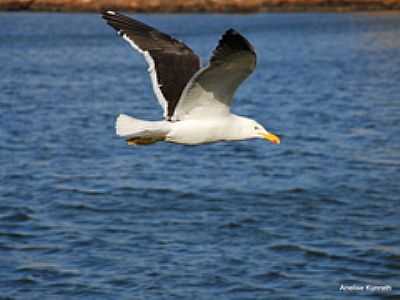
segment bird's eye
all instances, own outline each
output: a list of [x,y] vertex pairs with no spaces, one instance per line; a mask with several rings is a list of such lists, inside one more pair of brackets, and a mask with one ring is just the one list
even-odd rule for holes
[[254,127],[255,130],[259,130],[260,128],[257,126]]

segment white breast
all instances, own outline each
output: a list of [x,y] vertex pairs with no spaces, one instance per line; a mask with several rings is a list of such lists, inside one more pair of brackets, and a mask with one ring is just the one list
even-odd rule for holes
[[192,145],[219,141],[225,139],[226,126],[228,122],[220,119],[210,119],[206,120],[188,120],[176,122],[171,124],[172,130],[167,134],[166,141],[175,143]]

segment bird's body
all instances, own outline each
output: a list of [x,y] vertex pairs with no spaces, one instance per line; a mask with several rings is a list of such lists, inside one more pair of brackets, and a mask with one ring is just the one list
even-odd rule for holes
[[211,118],[206,120],[186,120],[179,122],[172,123],[171,130],[166,137],[166,141],[185,144],[199,144],[222,141],[232,141],[245,139],[247,136],[246,132],[243,132],[242,125],[247,119],[231,114],[221,118]]
[[[221,141],[229,141],[242,140],[248,138],[250,133],[246,129],[245,124],[249,123],[256,124],[250,119],[232,114],[222,118],[210,118],[206,120],[202,119],[190,119],[177,122],[161,121],[143,121],[123,114],[118,117],[116,125],[118,135],[125,137],[130,144],[140,144],[140,145],[153,143],[159,141],[163,141],[175,143],[192,145],[209,143]],[[254,138],[258,138],[255,134]]]
[[208,66],[200,68],[199,58],[186,45],[159,31],[147,25],[113,11],[105,11],[103,17],[133,48],[143,55],[148,64],[154,92],[164,111],[164,121],[144,121],[122,114],[117,118],[116,127],[117,135],[127,140],[128,144],[145,145],[161,141],[183,144],[194,145],[222,141],[231,141],[255,138],[263,138],[275,143],[280,143],[279,138],[266,130],[254,120],[230,113],[230,107],[233,96],[240,83],[246,79],[254,69],[256,64],[256,57],[254,49],[246,39],[233,29],[228,30],[222,37],[211,58]]

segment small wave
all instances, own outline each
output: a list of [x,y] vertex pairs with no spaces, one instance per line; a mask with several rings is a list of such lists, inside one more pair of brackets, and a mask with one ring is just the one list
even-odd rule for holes
[[49,245],[22,245],[24,246],[15,247],[19,250],[25,252],[55,252],[60,250],[63,249],[57,246]]
[[299,194],[305,193],[306,191],[305,189],[298,187],[296,188],[288,189],[287,191],[288,193]]
[[391,159],[389,158],[376,158],[376,159],[370,156],[369,157],[359,156],[357,157],[355,157],[354,160],[356,162],[367,163],[371,165],[377,166],[380,168],[383,166],[393,167],[398,166],[400,166],[400,163],[398,159],[396,158]]
[[0,300],[15,300],[17,299],[12,297],[6,296],[0,296]]
[[135,188],[131,186],[120,186],[122,187],[117,187],[113,190],[113,194],[123,194],[131,192],[136,191],[136,188]]
[[54,187],[56,188],[56,189],[63,192],[68,192],[77,193],[85,195],[103,195],[108,193],[108,191],[99,189],[89,189],[73,187],[69,187],[64,185],[59,185]]
[[321,227],[321,225],[314,222],[313,224],[313,222],[309,222],[304,220],[300,221],[299,221],[298,225],[305,229],[306,230],[312,231],[317,230]]
[[[105,281],[109,284],[114,285],[118,287],[129,287],[131,284],[131,278],[129,277],[115,277],[117,278],[113,278],[107,281]],[[156,277],[154,274],[152,277]],[[152,276],[150,275],[148,274],[148,276]],[[158,274],[157,272],[156,274]]]
[[317,256],[331,258],[336,259],[334,258],[339,258],[341,257],[335,255],[329,254],[329,253],[319,249],[298,245],[288,244],[277,244],[279,245],[274,245],[270,246],[270,249],[274,251],[281,252],[300,252],[308,256]]
[[275,291],[271,288],[260,287],[252,285],[246,284],[247,285],[242,284],[239,286],[230,288],[228,291],[228,293],[236,294],[245,293],[253,293],[257,292],[270,293]]
[[[12,282],[15,283],[19,286],[30,285],[35,285],[39,283],[39,282],[40,281],[36,280],[30,276],[24,276],[22,277],[17,279]],[[2,299],[1,297],[0,300]]]
[[284,251],[288,252],[295,251],[302,251],[302,250],[299,246],[288,244],[280,244],[276,245],[273,245],[269,247],[271,250],[276,251],[280,251],[278,252]]
[[71,242],[72,247],[76,248],[81,247],[99,248],[100,249],[106,247],[108,244],[109,243],[105,240],[98,237],[86,237]]
[[320,201],[325,203],[328,204],[343,204],[346,202],[337,199],[337,198],[326,197],[322,197],[321,196]]
[[83,211],[99,213],[114,212],[119,212],[120,210],[121,209],[113,208],[101,208],[86,204],[87,203],[75,203],[71,202],[67,203],[62,202],[57,204],[64,210]]
[[17,272],[28,273],[39,273],[43,275],[47,275],[52,276],[54,275],[67,277],[71,277],[80,275],[80,274],[79,270],[69,269],[60,268],[59,266],[53,264],[41,263],[33,263],[31,264],[23,265],[19,267],[15,268]]
[[[179,200],[192,199],[195,197],[204,197],[202,198],[209,197],[203,193],[199,193],[188,191],[184,191],[165,187],[139,186],[121,186],[113,189],[112,194],[118,196],[130,196],[133,194],[138,196],[151,198],[152,196],[157,197],[160,195],[172,195],[175,199]],[[212,196],[208,198],[213,199]]]
[[385,263],[385,267],[389,269],[396,270],[396,272],[399,272],[400,268],[400,255],[387,255],[389,256],[385,257],[385,261],[386,260],[388,261]]
[[14,239],[27,239],[35,237],[36,236],[28,233],[20,232],[12,232],[0,231],[0,237],[6,237]]
[[257,220],[253,218],[249,217],[247,217],[243,219],[239,222],[242,223],[249,224],[253,224],[257,223]]
[[266,273],[258,274],[254,275],[253,278],[264,281],[279,280],[284,279],[288,279],[292,276],[289,276],[289,274],[283,272],[275,271],[271,271]]
[[235,221],[228,222],[220,226],[220,228],[224,228],[231,229],[241,228],[246,225],[251,226],[251,224],[256,224],[257,222],[257,220],[253,218],[249,217],[248,217]]
[[236,222],[230,222],[225,224],[224,224],[220,227],[222,228],[231,229],[240,228],[243,226],[240,223]]
[[13,246],[8,245],[1,243],[0,244],[0,251],[6,251],[15,250],[15,247]]
[[32,220],[32,218],[29,214],[21,212],[17,212],[9,215],[2,216],[0,217],[0,221],[11,222],[26,222]]
[[400,268],[400,254],[388,254],[386,257],[386,259],[397,263],[397,267]]

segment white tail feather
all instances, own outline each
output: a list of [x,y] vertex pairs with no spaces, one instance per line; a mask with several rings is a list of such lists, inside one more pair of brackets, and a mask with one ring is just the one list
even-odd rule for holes
[[153,138],[164,138],[170,129],[170,125],[165,121],[149,121],[141,120],[128,116],[124,114],[120,114],[117,118],[115,128],[116,126],[116,134],[121,137],[126,138],[138,137]]
[[138,121],[140,122],[140,120],[131,117],[124,114],[120,114],[117,119],[116,122],[116,134],[119,136],[124,137],[129,136],[133,134],[138,131],[139,126]]

